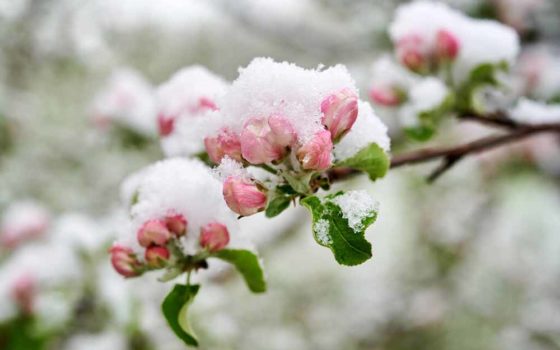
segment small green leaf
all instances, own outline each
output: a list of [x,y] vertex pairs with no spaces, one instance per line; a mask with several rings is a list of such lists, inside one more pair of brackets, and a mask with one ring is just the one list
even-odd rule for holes
[[213,256],[230,263],[235,266],[237,270],[241,273],[249,289],[255,293],[261,293],[266,291],[266,283],[263,270],[259,260],[256,254],[248,250],[238,249],[223,249],[223,250],[216,252]]
[[191,346],[198,346],[198,342],[189,324],[187,315],[188,309],[199,289],[199,285],[185,285],[177,284],[164,300],[162,304],[162,311],[168,323],[176,335],[188,345]]
[[349,224],[340,207],[332,200],[344,192],[340,192],[326,197],[322,202],[317,196],[311,196],[304,198],[300,201],[302,205],[306,207],[311,211],[313,219],[312,229],[316,241],[321,245],[330,248],[334,255],[337,262],[342,265],[352,266],[360,264],[366,261],[372,257],[372,249],[371,245],[365,238],[365,231],[376,219],[377,213],[373,212],[363,218],[360,230],[354,230]]
[[271,218],[277,216],[287,208],[289,207],[291,201],[291,197],[284,195],[280,193],[275,193],[271,196],[265,211],[265,216]]
[[493,63],[486,63],[476,66],[470,73],[468,79],[459,86],[457,90],[457,94],[456,109],[460,112],[465,113],[474,112],[474,95],[476,90],[484,86],[492,86],[496,87],[500,84],[497,78],[497,73],[499,70],[506,71],[508,70],[508,65],[505,61],[497,64]]
[[390,163],[389,158],[385,151],[375,143],[372,143],[362,149],[352,157],[337,163],[337,166],[348,167],[366,172],[371,180],[373,181],[384,176],[389,168]]

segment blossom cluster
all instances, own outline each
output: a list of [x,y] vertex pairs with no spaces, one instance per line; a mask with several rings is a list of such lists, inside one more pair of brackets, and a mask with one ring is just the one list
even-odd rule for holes
[[90,113],[93,121],[96,126],[101,129],[118,128],[128,130],[144,137],[154,137],[156,134],[156,108],[153,89],[150,83],[145,80],[138,72],[128,68],[121,68],[112,73],[105,85],[95,97],[90,108]]
[[373,64],[372,82],[369,94],[373,102],[377,105],[398,110],[399,121],[411,137],[423,140],[431,137],[440,121],[452,112],[469,112],[487,107],[486,95],[499,96],[505,92],[498,88],[499,82],[506,79],[502,73],[512,67],[519,52],[519,39],[514,30],[495,21],[471,18],[443,3],[425,0],[419,0],[399,6],[389,29],[389,34],[394,47],[394,58],[383,56]]
[[[340,65],[324,69],[305,69],[289,63],[280,63],[264,58],[256,58],[247,67],[240,70],[240,74],[222,98],[218,100],[217,109],[209,118],[204,144],[210,160],[219,165],[218,169],[224,181],[223,188],[224,197],[230,209],[243,217],[264,210],[273,192],[286,184],[294,194],[310,194],[317,190],[324,181],[323,174],[338,162],[348,159],[370,144],[375,144],[385,152],[389,150],[389,140],[386,134],[386,129],[368,104],[359,100],[358,91],[346,68]],[[260,168],[269,172],[268,176],[259,176],[253,169]]]
[[123,185],[123,193],[130,206],[131,226],[110,249],[112,263],[116,271],[126,277],[134,277],[150,270],[166,269],[178,275],[190,269],[204,267],[204,259],[210,254],[232,245],[240,244],[234,215],[229,211],[221,196],[220,184],[207,167],[200,161],[181,158],[169,158],[146,168],[128,178]]

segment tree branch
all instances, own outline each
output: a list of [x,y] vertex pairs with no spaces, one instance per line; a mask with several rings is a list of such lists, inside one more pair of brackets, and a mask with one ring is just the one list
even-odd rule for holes
[[488,126],[496,127],[508,130],[521,128],[524,127],[529,127],[532,125],[517,122],[507,117],[504,113],[499,112],[492,115],[484,116],[479,116],[471,114],[462,115],[458,116],[459,120],[468,121],[479,123]]
[[543,124],[533,125],[517,124],[509,133],[489,136],[467,143],[455,146],[440,148],[428,148],[394,156],[391,162],[391,169],[410,164],[415,164],[443,158],[443,163],[429,176],[428,181],[433,182],[440,176],[454,165],[465,157],[473,154],[477,154],[507,144],[519,141],[534,135],[544,133],[551,132],[560,134],[560,123],[553,123],[549,124]]

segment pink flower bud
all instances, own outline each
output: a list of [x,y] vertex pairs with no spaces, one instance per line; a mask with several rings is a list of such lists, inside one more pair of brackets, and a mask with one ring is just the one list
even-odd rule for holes
[[256,213],[259,211],[264,209],[267,201],[267,197],[265,193],[261,192],[255,184],[248,180],[243,178],[230,176],[226,180],[223,185],[223,196],[229,208],[242,216],[248,216]]
[[383,106],[391,107],[398,106],[402,101],[401,95],[398,90],[392,87],[386,86],[375,86],[370,89],[370,98],[377,104]]
[[167,261],[169,260],[170,254],[169,250],[165,247],[159,246],[151,246],[145,249],[145,260],[149,267],[156,268],[161,268],[165,266]]
[[208,110],[213,111],[218,110],[218,109],[215,103],[210,99],[205,97],[201,97],[199,100],[199,109],[202,110]]
[[297,156],[302,165],[303,168],[307,170],[312,170],[323,171],[328,169],[332,163],[332,153],[333,145],[331,139],[330,131],[324,130],[315,134],[312,139],[302,146],[297,152]]
[[272,116],[268,118],[253,117],[246,121],[241,136],[241,150],[243,158],[253,164],[262,164],[282,159],[287,153],[287,147],[295,142],[296,134],[288,120],[280,116]]
[[25,274],[18,277],[12,287],[11,293],[13,298],[20,309],[24,314],[31,314],[33,310],[33,305],[34,297],[36,290],[36,282],[34,278],[29,274]]
[[208,224],[201,228],[200,240],[200,244],[202,247],[207,249],[211,252],[215,252],[220,250],[224,248],[229,242],[229,233],[226,226],[217,222],[213,222]]
[[420,37],[413,34],[405,37],[398,41],[396,48],[397,52],[397,56],[400,62],[411,70],[416,72],[425,70],[428,66],[429,60],[424,40]]
[[141,246],[147,247],[153,244],[158,245],[165,245],[171,237],[171,233],[167,227],[165,222],[161,220],[157,220],[149,220],[143,224],[140,228],[137,233],[137,239]]
[[142,264],[138,260],[132,249],[128,247],[123,246],[119,244],[114,244],[109,251],[111,255],[111,262],[115,270],[120,274],[125,277],[132,277],[140,275],[142,272]]
[[343,89],[337,93],[329,96],[322,101],[321,106],[321,110],[323,114],[322,121],[323,125],[330,131],[333,140],[337,140],[350,130],[356,120],[358,113],[358,97],[351,89]]
[[169,135],[173,132],[174,128],[175,118],[173,117],[167,116],[163,114],[159,114],[157,119],[158,123],[158,127],[160,136],[164,137]]
[[182,215],[180,214],[176,214],[178,215],[171,215],[166,217],[165,220],[166,225],[167,229],[177,236],[181,236],[185,234],[186,232],[187,226],[187,222],[186,218]]
[[458,38],[452,33],[446,30],[439,30],[437,34],[436,41],[436,54],[438,59],[443,61],[448,60],[454,60],[457,56],[459,52],[460,46]]
[[282,116],[278,115],[273,115],[268,118],[268,124],[272,132],[272,136],[274,140],[274,142],[284,147],[293,146],[297,141],[297,133],[288,119]]
[[228,156],[237,161],[241,161],[241,144],[238,135],[234,133],[227,129],[222,129],[216,137],[206,137],[204,140],[205,147],[210,159],[215,163],[219,164],[224,156]]

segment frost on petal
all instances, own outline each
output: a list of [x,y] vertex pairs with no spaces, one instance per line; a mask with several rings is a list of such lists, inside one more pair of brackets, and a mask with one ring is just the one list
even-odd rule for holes
[[337,161],[341,161],[351,157],[369,144],[374,143],[387,152],[390,150],[390,140],[387,134],[387,128],[374,112],[370,104],[366,102],[359,101],[359,111],[357,119],[354,125],[350,131],[334,148],[334,154]]
[[347,219],[349,225],[354,231],[359,232],[363,229],[363,220],[378,211],[379,204],[365,191],[350,191],[336,197],[332,201],[340,207],[343,217]]
[[532,124],[549,123],[560,123],[560,104],[548,104],[523,98],[518,103],[510,112],[511,118],[519,122]]

